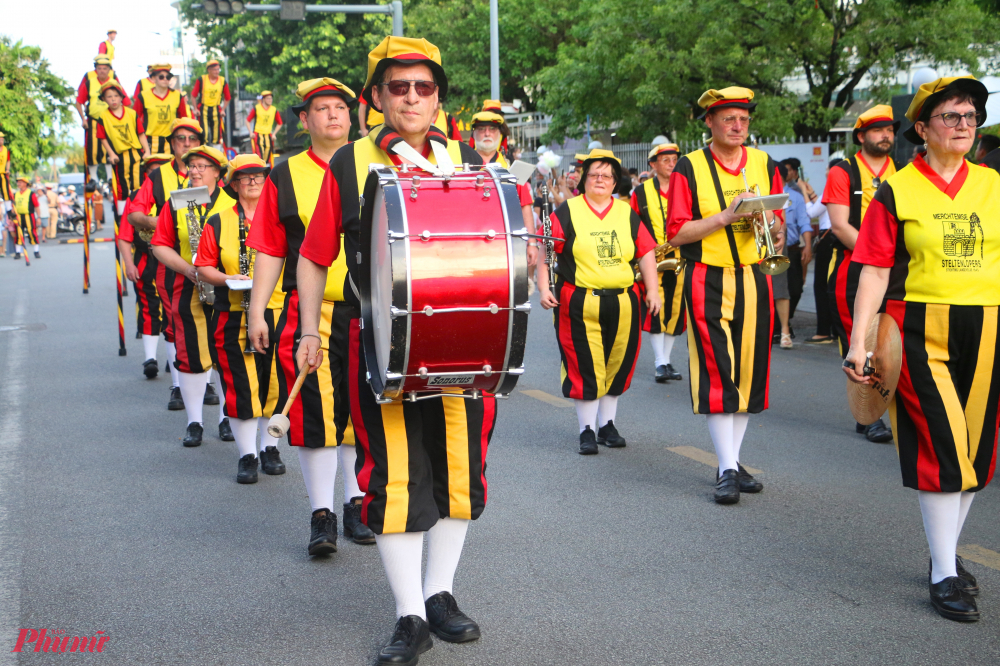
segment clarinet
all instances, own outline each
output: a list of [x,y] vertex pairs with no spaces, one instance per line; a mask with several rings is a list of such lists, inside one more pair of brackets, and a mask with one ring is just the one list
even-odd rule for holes
[[[542,223],[543,235],[551,238],[552,232],[551,224],[552,204],[549,199],[549,193],[547,185],[544,180],[541,186],[542,204],[541,208],[542,212]],[[554,248],[554,241],[547,237],[544,241],[545,247],[545,256],[544,261],[548,271],[548,278],[550,291],[555,293],[555,284],[556,280],[554,272],[556,262]]]
[[[256,250],[248,249],[246,245],[246,229],[245,214],[241,206],[238,206],[239,253],[238,257],[239,263],[239,271],[241,275],[250,276],[250,271]],[[249,311],[251,296],[251,290],[243,290],[241,297],[241,304],[244,310],[246,333],[246,341],[244,353],[256,353],[249,335]]]
[[[204,219],[195,211],[196,205],[193,201],[188,201],[187,219],[189,238],[189,242],[193,263],[197,254],[204,223]],[[200,279],[196,279],[196,284],[198,291],[200,301],[208,305],[213,305],[215,297],[214,290],[214,286],[204,283]]]

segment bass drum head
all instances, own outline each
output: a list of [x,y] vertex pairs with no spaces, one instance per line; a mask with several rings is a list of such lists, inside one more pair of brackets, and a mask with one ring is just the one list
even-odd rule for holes
[[379,186],[375,193],[371,226],[371,237],[369,270],[371,290],[371,314],[372,334],[377,368],[369,367],[369,372],[374,374],[376,369],[380,379],[384,379],[389,362],[392,332],[392,319],[390,313],[393,283],[392,274],[392,261],[388,236],[389,229],[383,189]]

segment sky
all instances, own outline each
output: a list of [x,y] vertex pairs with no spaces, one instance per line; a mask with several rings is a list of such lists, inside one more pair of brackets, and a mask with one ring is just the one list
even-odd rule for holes
[[[86,72],[93,68],[93,59],[109,28],[117,30],[118,35],[114,44],[116,50],[114,65],[119,78],[130,94],[138,80],[145,75],[146,66],[157,59],[162,49],[169,49],[172,45],[169,29],[177,20],[177,13],[167,0],[0,0],[0,32],[24,43],[41,47],[43,58],[48,59],[52,71],[63,78],[75,89]],[[79,143],[83,144],[83,130],[78,128],[73,135]],[[33,6],[33,16],[26,16]]]

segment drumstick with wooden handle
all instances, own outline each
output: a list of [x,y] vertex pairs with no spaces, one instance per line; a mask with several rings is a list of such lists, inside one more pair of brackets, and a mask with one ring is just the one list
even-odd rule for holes
[[287,416],[291,406],[297,397],[307,375],[308,360],[306,359],[299,370],[299,374],[294,383],[281,413],[272,415],[268,422],[267,429],[268,434],[275,438],[280,438],[286,435],[290,426],[290,422]]

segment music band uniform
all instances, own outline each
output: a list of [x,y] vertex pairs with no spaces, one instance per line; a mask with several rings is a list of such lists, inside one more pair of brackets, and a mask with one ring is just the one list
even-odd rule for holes
[[[273,104],[266,108],[259,101],[247,116],[247,123],[253,123],[252,138],[252,144],[254,153],[259,156],[267,163],[273,165],[273,135],[277,127],[281,127],[283,123],[281,115]],[[264,91],[261,96],[265,97],[271,95],[271,91]]]
[[[96,177],[96,165],[108,163],[103,146],[97,136],[97,128],[100,117],[108,108],[101,98],[102,86],[108,81],[118,81],[117,76],[113,69],[109,73],[107,79],[101,80],[95,70],[87,71],[79,85],[76,100],[77,104],[85,105],[85,113],[89,127],[85,133],[85,163],[89,170],[92,178]],[[106,56],[96,56],[94,60],[95,66],[111,64]],[[131,102],[127,95],[122,101],[123,106],[130,106]]]
[[30,189],[30,182],[27,176],[22,175],[17,178],[17,183],[24,182],[28,187],[22,191],[18,188],[13,194],[13,205],[16,218],[15,224],[17,235],[15,242],[15,258],[18,258],[23,250],[26,263],[30,263],[27,256],[28,248],[28,242],[32,244],[35,256],[39,259],[39,250],[37,234],[37,221],[35,212],[38,205],[36,194]]
[[[198,106],[200,121],[204,131],[204,143],[213,145],[222,144],[225,134],[225,115],[222,111],[223,103],[232,100],[228,84],[221,74],[213,84],[209,75],[205,74],[196,80],[191,95],[192,99],[199,99]],[[211,60],[207,63],[207,67],[220,65],[217,60]]]
[[[190,113],[183,96],[178,90],[169,90],[162,99],[151,85],[148,89],[140,83],[136,88],[142,88],[135,97],[133,108],[141,120],[150,146],[150,153],[172,153],[170,141],[174,120],[178,118],[190,118]],[[153,66],[152,77],[161,72],[170,73],[170,66],[166,64]]]
[[[100,116],[96,130],[98,140],[108,141],[119,160],[113,166],[113,195],[116,203],[125,201],[131,193],[140,187],[140,173],[143,148],[142,141],[145,131],[142,121],[133,109],[121,105],[119,115],[107,108]],[[102,99],[106,91],[113,89],[126,98],[124,90],[117,81],[109,81],[102,85],[101,95]]]
[[[0,146],[0,202],[12,201],[13,194],[10,177],[12,162],[8,146]],[[0,213],[4,212],[2,203],[0,203]],[[5,138],[3,132],[0,132],[0,138]]]

